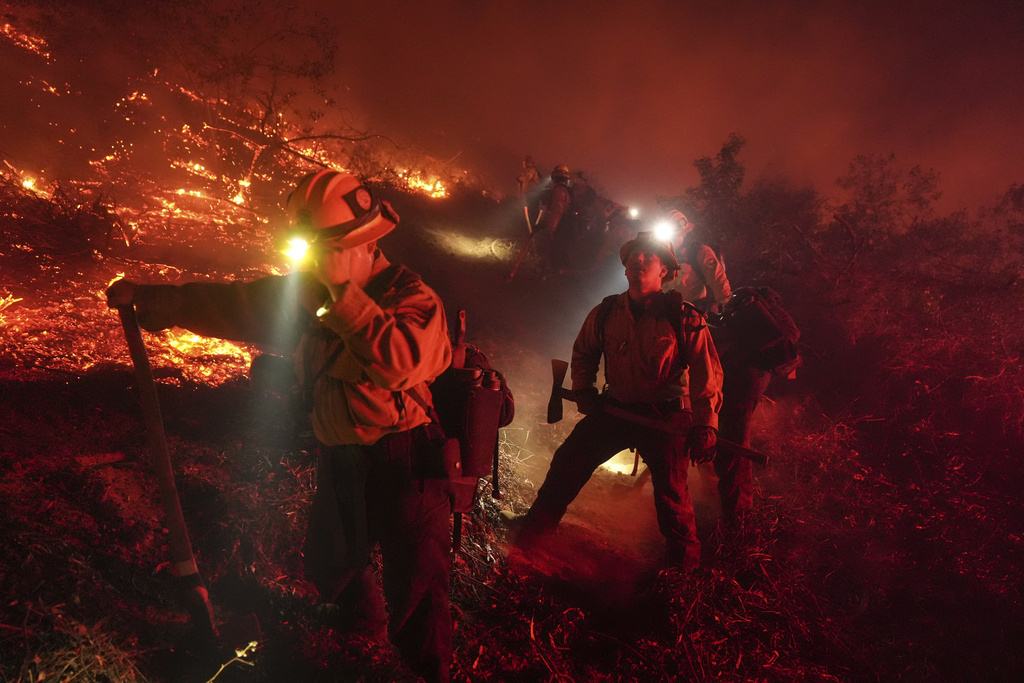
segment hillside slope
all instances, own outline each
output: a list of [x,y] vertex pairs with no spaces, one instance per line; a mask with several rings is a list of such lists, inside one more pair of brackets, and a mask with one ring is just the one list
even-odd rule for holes
[[[706,549],[705,568],[693,578],[660,571],[660,543],[649,492],[626,474],[601,470],[574,505],[556,540],[526,562],[509,562],[497,509],[525,510],[543,476],[548,458],[576,418],[570,409],[561,425],[544,424],[551,357],[566,357],[584,313],[619,282],[617,272],[543,279],[529,266],[510,283],[507,276],[523,236],[511,208],[470,192],[440,201],[389,191],[403,224],[381,244],[394,259],[404,261],[440,292],[450,311],[467,310],[467,335],[506,373],[517,400],[517,418],[502,434],[502,501],[485,494],[466,524],[463,551],[455,564],[456,680],[1012,680],[1022,671],[1019,584],[1012,580],[1021,552],[1020,524],[991,494],[949,487],[955,480],[902,481],[875,466],[869,445],[813,392],[820,363],[812,359],[799,381],[774,385],[757,421],[755,445],[774,457],[758,474],[757,529],[740,543],[719,534],[713,484],[704,472],[692,483]],[[0,359],[4,512],[0,517],[1,669],[8,680],[102,680],[206,681],[230,658],[219,652],[211,660],[185,639],[191,631],[172,586],[158,500],[128,359],[115,317],[102,303],[102,289],[119,273],[143,281],[204,279],[214,254],[197,231],[188,251],[158,251],[145,244],[106,255],[15,248],[12,239],[1,249],[8,298]],[[263,681],[391,680],[402,674],[391,650],[341,638],[317,620],[315,594],[304,580],[297,552],[313,484],[310,435],[279,395],[258,391],[247,380],[248,361],[259,349],[207,346],[171,335],[147,335],[185,513],[219,619],[225,622],[255,612],[265,638],[246,666],[233,662],[216,680]],[[253,276],[262,258],[233,253],[216,277]],[[827,340],[827,327],[798,314],[809,338]]]

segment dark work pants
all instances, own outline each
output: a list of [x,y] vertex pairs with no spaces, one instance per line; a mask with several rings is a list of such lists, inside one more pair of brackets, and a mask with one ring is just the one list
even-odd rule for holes
[[317,486],[303,552],[307,572],[326,602],[336,602],[353,630],[371,636],[384,623],[383,601],[370,562],[370,549],[379,542],[383,569],[383,595],[389,614],[387,632],[411,670],[428,681],[449,681],[452,650],[452,623],[449,601],[449,574],[451,553],[450,484],[446,479],[413,480],[409,470],[413,438],[396,435],[372,447],[351,446],[321,447],[318,459]]
[[[667,543],[667,562],[690,570],[699,565],[700,544],[697,538],[694,510],[687,486],[687,472],[689,461],[684,449],[685,439],[647,428],[604,414],[586,415],[555,452],[544,482],[524,521],[516,544],[527,550],[542,536],[556,528],[568,508],[597,468],[618,452],[628,448],[638,449],[651,472],[658,523]],[[690,413],[678,412],[665,419],[683,428],[689,426]]]
[[[751,422],[756,409],[771,379],[771,373],[749,366],[731,366],[724,371],[723,402],[719,415],[719,435],[724,439],[749,447]],[[720,450],[714,461],[714,467],[719,480],[718,485],[723,517],[727,523],[732,523],[753,508],[753,479],[752,464],[749,459],[725,454]]]

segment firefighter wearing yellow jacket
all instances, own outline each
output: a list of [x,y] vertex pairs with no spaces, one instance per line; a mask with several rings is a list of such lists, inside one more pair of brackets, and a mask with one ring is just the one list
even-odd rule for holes
[[[297,374],[309,399],[310,418],[318,441],[317,488],[303,550],[305,569],[341,629],[376,638],[386,630],[413,672],[429,681],[448,681],[452,647],[452,627],[449,604],[450,526],[450,485],[437,458],[441,433],[413,393],[430,405],[428,383],[442,373],[452,358],[443,304],[435,293],[410,271],[389,264],[376,242],[396,227],[399,219],[388,203],[376,198],[356,177],[328,169],[302,178],[286,201],[292,227],[312,239],[313,265],[310,271],[228,284],[138,285],[121,279],[108,289],[108,303],[113,307],[135,304],[142,327],[153,331],[177,325],[203,335],[281,346],[294,345]],[[379,541],[383,567],[383,599],[375,577],[370,553]]]
[[[515,544],[526,551],[543,535],[553,530],[596,468],[622,450],[636,447],[651,471],[658,525],[667,542],[667,564],[691,571],[699,565],[700,551],[693,506],[686,486],[689,462],[708,462],[714,458],[719,409],[721,405],[722,369],[703,315],[674,293],[661,291],[679,267],[670,244],[656,240],[644,231],[621,247],[620,258],[630,287],[617,297],[604,317],[601,304],[589,313],[574,343],[571,366],[572,390],[579,409],[585,416],[555,452],[548,473],[531,508],[521,520]],[[606,402],[644,417],[657,419],[689,432],[685,438],[603,413]],[[606,390],[600,394],[595,384],[602,355],[605,360]]]

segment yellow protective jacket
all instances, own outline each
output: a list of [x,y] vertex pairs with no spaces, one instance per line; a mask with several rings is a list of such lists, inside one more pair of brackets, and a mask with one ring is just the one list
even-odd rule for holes
[[[329,301],[326,288],[307,272],[282,276],[269,276],[250,282],[138,286],[135,297],[140,323],[147,331],[179,326],[198,334],[251,343],[268,344],[295,352],[297,376],[308,386],[312,384],[313,399],[311,419],[316,437],[326,445],[371,444],[386,434],[408,430],[431,421],[424,408],[406,392],[414,388],[425,402],[433,404],[428,384],[445,370],[452,357],[444,308],[437,294],[417,277],[403,278],[380,295],[378,303],[357,286],[349,285],[318,319],[307,313],[310,301]],[[375,261],[370,285],[391,264],[381,255]]]
[[[443,372],[451,361],[451,348],[444,308],[437,294],[418,278],[401,282],[384,293],[378,304],[361,289],[353,285],[348,286],[319,319],[320,326],[332,334],[315,331],[304,336],[296,356],[296,368],[312,368],[315,375],[330,362],[314,383],[312,424],[317,438],[326,445],[371,444],[385,434],[411,429],[431,421],[426,411],[407,391],[413,388],[426,403],[433,404],[428,384]],[[373,267],[375,276],[389,264],[380,256]]]
[[[601,305],[594,308],[587,317],[574,343],[571,366],[572,390],[579,391],[595,386],[601,357],[605,357],[606,394],[617,401],[625,403],[660,403],[682,398],[684,408],[692,412],[692,425],[717,427],[722,398],[722,367],[703,315],[691,307],[680,302],[677,296],[667,292],[658,292],[647,299],[642,313],[637,319],[630,309],[628,293],[619,294],[607,314],[602,331],[598,329]],[[669,310],[673,305],[682,306],[682,314]],[[678,340],[675,324],[679,320],[681,336]]]

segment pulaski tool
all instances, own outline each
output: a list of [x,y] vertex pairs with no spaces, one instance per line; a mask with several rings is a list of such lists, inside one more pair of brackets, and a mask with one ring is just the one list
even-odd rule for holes
[[[552,389],[547,408],[547,423],[554,424],[561,420],[563,416],[562,399],[574,401],[572,391],[562,386],[569,364],[559,359],[551,359],[553,380]],[[684,437],[687,435],[687,430],[655,418],[646,417],[615,405],[606,403],[601,407],[605,414],[656,430]],[[719,450],[746,458],[758,464],[766,465],[768,461],[767,455],[719,437],[717,441]]]
[[208,592],[198,570],[175,483],[153,374],[133,304],[117,308],[134,367],[137,387],[145,423],[154,472],[159,484],[161,503],[168,532],[172,565],[178,587],[184,595],[191,619],[200,641],[235,648],[263,639],[255,615],[249,615],[219,628],[215,620]]

